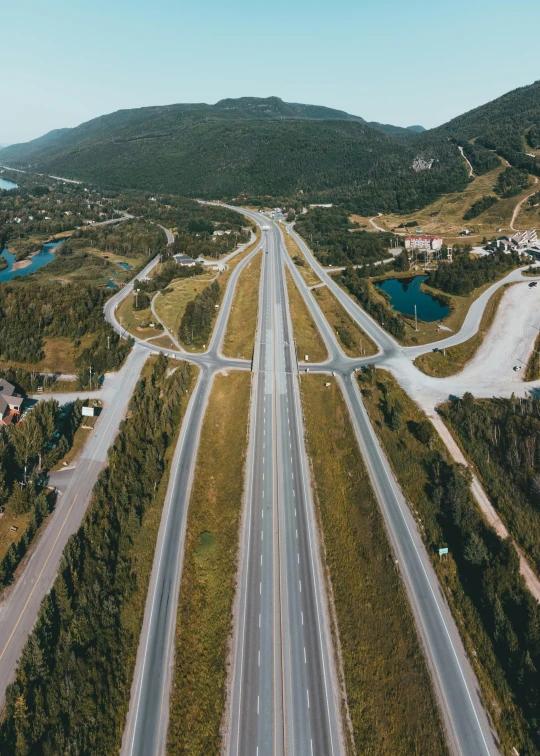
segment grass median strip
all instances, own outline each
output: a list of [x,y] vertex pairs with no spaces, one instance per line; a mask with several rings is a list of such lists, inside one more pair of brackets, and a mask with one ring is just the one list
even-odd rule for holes
[[320,279],[308,262],[304,254],[294,239],[285,231],[283,235],[288,253],[295,264],[307,285],[312,286],[321,283]]
[[355,438],[344,399],[335,380],[325,388],[326,376],[302,375],[302,397],[308,445],[315,485],[317,513],[323,535],[324,560],[332,589],[352,733],[357,753],[390,754],[411,754],[416,753],[447,754],[442,726],[424,656],[416,632],[414,622],[386,534],[383,521]]
[[220,730],[226,699],[227,652],[232,624],[232,608],[237,570],[237,554],[248,432],[251,374],[247,372],[235,372],[228,375],[218,374],[215,379],[203,425],[195,475],[188,516],[183,574],[180,592],[176,636],[176,651],[167,752],[170,756],[184,755],[201,756],[220,753],[221,743]]
[[296,285],[288,269],[285,269],[290,311],[298,359],[302,362],[307,354],[310,362],[321,362],[328,358],[326,346],[301,294]]
[[446,377],[459,373],[474,356],[481,345],[494,320],[503,295],[511,284],[506,284],[495,291],[488,301],[481,320],[478,332],[474,336],[458,345],[449,348],[443,351],[439,349],[417,357],[414,363],[425,374],[435,377]]
[[350,316],[327,287],[323,286],[312,290],[314,296],[330,325],[337,335],[346,353],[351,358],[375,355],[378,350],[376,345]]
[[256,256],[248,263],[246,268],[242,271],[237,284],[231,312],[229,318],[223,349],[224,354],[230,357],[248,359],[252,357],[255,341],[259,296],[259,285],[261,273],[262,252],[258,252]]

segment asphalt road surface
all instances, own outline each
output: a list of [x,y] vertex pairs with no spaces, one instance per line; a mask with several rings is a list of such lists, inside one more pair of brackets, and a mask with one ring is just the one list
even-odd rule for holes
[[283,270],[283,250],[279,231],[273,227],[268,231],[262,278],[252,411],[251,439],[247,471],[247,513],[243,538],[243,550],[229,731],[231,756],[285,754],[326,756],[343,753],[330,633],[327,622],[325,589],[319,557],[303,437],[296,359]]

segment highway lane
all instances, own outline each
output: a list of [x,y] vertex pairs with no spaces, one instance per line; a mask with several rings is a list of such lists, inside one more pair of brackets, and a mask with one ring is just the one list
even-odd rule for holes
[[70,536],[77,531],[85,515],[94,484],[107,459],[107,452],[117,433],[120,422],[126,412],[128,403],[148,353],[136,346],[128,357],[114,384],[115,389],[110,387],[104,409],[67,486],[39,537],[29,560],[17,581],[0,604],[0,710],[4,707],[6,686],[13,680],[18,660],[28,636],[36,621],[42,600],[52,587],[64,548]]
[[[230,710],[230,755],[247,754],[338,754],[342,752],[342,738],[330,633],[327,620],[325,589],[319,557],[303,437],[296,362],[283,267],[284,260],[280,234],[274,226],[269,229],[263,269],[256,354],[250,449],[248,458],[247,513],[243,535],[243,559],[240,577],[238,622],[235,634],[235,657]],[[253,214],[257,222],[265,224],[265,219]]]

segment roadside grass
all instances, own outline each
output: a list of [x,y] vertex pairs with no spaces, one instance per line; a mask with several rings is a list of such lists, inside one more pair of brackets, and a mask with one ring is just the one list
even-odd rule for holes
[[[188,304],[198,294],[205,289],[216,276],[215,271],[208,271],[200,275],[190,278],[173,280],[166,290],[155,297],[154,308],[159,318],[172,334],[177,337],[181,321]],[[186,351],[194,352],[203,350],[182,344]]]
[[[0,561],[2,560],[9,547],[13,543],[18,543],[25,533],[29,525],[31,513],[17,514],[12,512],[8,509],[0,518]],[[12,526],[18,529],[15,531],[11,530]]]
[[151,335],[156,334],[155,328],[141,328],[141,323],[148,323],[156,321],[150,307],[139,311],[133,309],[134,299],[133,295],[129,294],[122,302],[116,311],[116,316],[118,321],[122,328],[138,338],[146,338]]
[[447,754],[444,732],[425,658],[417,635],[414,621],[387,537],[383,520],[356,441],[346,405],[337,382],[332,379],[330,388],[325,387],[326,376],[301,375],[303,407],[318,517],[321,525],[323,556],[335,606],[334,639],[339,649],[356,752],[381,755],[422,753]]
[[321,283],[321,281],[307,260],[304,254],[294,239],[284,229],[283,234],[286,248],[294,264],[295,264],[307,285],[312,286]]
[[540,379],[540,333],[538,333],[531,355],[528,362],[524,378],[525,381],[532,381]]
[[[458,567],[451,552],[442,561],[437,555],[437,550],[445,538],[439,523],[440,506],[432,495],[431,481],[428,473],[436,456],[451,464],[451,460],[444,444],[436,432],[432,437],[430,447],[419,441],[415,431],[427,417],[386,370],[376,369],[371,384],[361,382],[363,400],[381,445],[387,456],[417,524],[464,643],[469,659],[481,686],[484,704],[502,742],[502,753],[511,753],[512,742],[522,742],[528,726],[515,702],[499,662],[491,639],[487,633],[478,610],[464,587]],[[385,416],[385,406],[400,405],[401,424],[398,430],[391,429]],[[472,508],[476,506],[471,497],[468,503]]]
[[322,362],[328,358],[326,346],[301,294],[296,285],[289,270],[285,268],[289,304],[297,355],[300,361],[304,360],[305,355],[309,355],[309,362]]
[[346,311],[327,286],[311,290],[313,294],[331,327],[335,331],[346,354],[350,357],[372,356],[378,352],[377,346]]
[[56,374],[60,373],[70,375],[78,372],[75,362],[78,355],[92,342],[94,335],[88,334],[80,338],[81,343],[80,347],[76,347],[71,339],[64,337],[52,337],[44,339],[44,348],[45,356],[39,363],[32,363],[12,361],[0,361],[0,369],[7,369],[8,367],[19,368],[29,371],[34,371],[37,373],[45,373]]
[[256,333],[259,298],[259,287],[262,264],[262,251],[259,251],[242,272],[238,280],[223,344],[223,352],[225,356],[236,358],[250,359],[253,353]]
[[74,434],[72,446],[63,458],[56,463],[51,469],[51,471],[57,471],[62,469],[66,466],[72,464],[81,454],[87,442],[91,438],[93,430],[97,417],[84,417],[83,422],[77,429]]
[[229,641],[232,630],[232,606],[235,591],[240,520],[244,485],[245,456],[247,447],[251,378],[250,373],[237,371],[227,375],[217,374],[203,423],[188,516],[183,569],[176,629],[176,653],[171,701],[167,751],[169,755],[207,756],[221,752],[221,725],[225,707]]
[[176,346],[167,335],[152,339],[148,339],[148,344],[153,345],[176,351],[177,347]]
[[446,377],[459,373],[474,356],[483,342],[485,337],[495,318],[500,303],[505,292],[511,284],[506,284],[495,291],[488,301],[481,320],[478,332],[472,337],[466,341],[448,348],[444,352],[440,349],[421,355],[414,360],[414,365],[426,374],[435,377]]

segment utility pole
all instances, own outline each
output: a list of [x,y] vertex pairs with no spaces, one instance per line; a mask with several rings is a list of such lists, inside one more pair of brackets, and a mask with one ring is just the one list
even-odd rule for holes
[[89,375],[90,391],[92,387],[92,368],[93,367],[89,366]]
[[110,336],[107,336],[108,347],[108,351],[110,348]]

